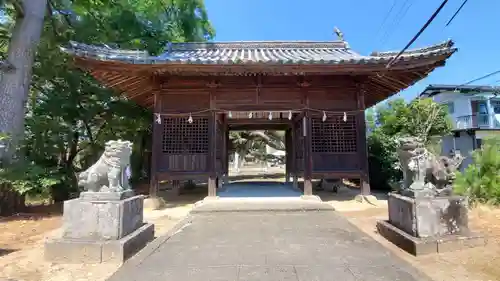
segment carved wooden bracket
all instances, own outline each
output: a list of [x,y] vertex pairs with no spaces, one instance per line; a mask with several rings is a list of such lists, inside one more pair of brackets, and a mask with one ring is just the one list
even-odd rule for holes
[[260,75],[256,75],[254,78],[254,82],[257,88],[263,87],[262,86],[262,75],[258,74]]
[[214,89],[212,88],[217,88],[221,86],[221,83],[217,80],[211,80],[210,82],[206,83],[206,87],[210,88]]
[[363,109],[363,111],[366,107],[365,106],[365,100],[366,88],[365,83],[359,82],[357,82],[356,85],[356,95],[357,105],[357,109]]
[[169,80],[168,76],[162,75],[157,73],[151,76],[151,78],[152,82],[156,85],[161,89],[167,86]]
[[306,80],[304,76],[299,76],[297,80],[297,85],[302,88],[306,88],[311,86],[311,83],[310,82]]

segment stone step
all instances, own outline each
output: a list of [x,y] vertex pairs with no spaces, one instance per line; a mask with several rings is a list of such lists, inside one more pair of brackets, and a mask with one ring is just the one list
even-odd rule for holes
[[283,197],[282,198],[278,197],[262,197],[258,198],[230,198],[206,199],[197,204],[191,213],[229,212],[245,212],[268,211],[282,211],[286,212],[309,211],[332,211],[335,209],[331,205],[319,200],[309,200],[298,197],[297,198]]

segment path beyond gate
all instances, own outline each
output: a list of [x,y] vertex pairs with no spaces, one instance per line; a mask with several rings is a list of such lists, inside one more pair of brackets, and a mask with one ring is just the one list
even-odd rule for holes
[[390,281],[405,280],[403,281],[430,280],[415,269],[356,228],[340,215],[332,211],[291,211],[285,212],[267,211],[265,212],[216,212],[196,213],[171,237],[160,237],[131,259],[111,277],[108,281],[171,281],[224,281],[242,280],[247,281],[285,280],[316,281],[386,280]]

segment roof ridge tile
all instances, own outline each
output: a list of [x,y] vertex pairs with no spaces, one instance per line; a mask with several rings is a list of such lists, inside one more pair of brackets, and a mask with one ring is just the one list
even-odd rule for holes
[[[208,64],[212,65],[223,64],[337,64],[363,64],[386,63],[395,56],[398,52],[389,52],[373,53],[369,56],[363,56],[348,48],[347,42],[341,41],[315,42],[311,41],[241,41],[237,42],[201,42],[179,43],[168,43],[166,52],[157,56],[151,56],[145,51],[126,50],[114,49],[104,45],[104,47],[74,42],[70,42],[70,47],[60,49],[75,56],[88,58],[96,60],[127,62],[133,64]],[[424,48],[414,49],[403,53],[402,57],[404,61],[454,53],[457,49],[452,47],[454,42],[450,40],[442,43]]]

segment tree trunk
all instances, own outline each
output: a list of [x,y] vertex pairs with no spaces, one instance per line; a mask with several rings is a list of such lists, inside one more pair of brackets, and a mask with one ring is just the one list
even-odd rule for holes
[[3,162],[10,162],[15,152],[18,142],[22,139],[24,131],[25,104],[28,97],[35,52],[40,38],[45,16],[47,0],[22,0],[23,16],[17,16],[12,36],[9,45],[7,56],[7,61],[12,67],[12,69],[5,71],[2,75],[0,83],[0,132],[8,135],[11,138],[5,143],[6,147],[4,153],[0,156]]
[[25,207],[25,196],[20,194],[13,190],[12,185],[5,183],[0,184],[0,216],[8,216],[24,211]]

